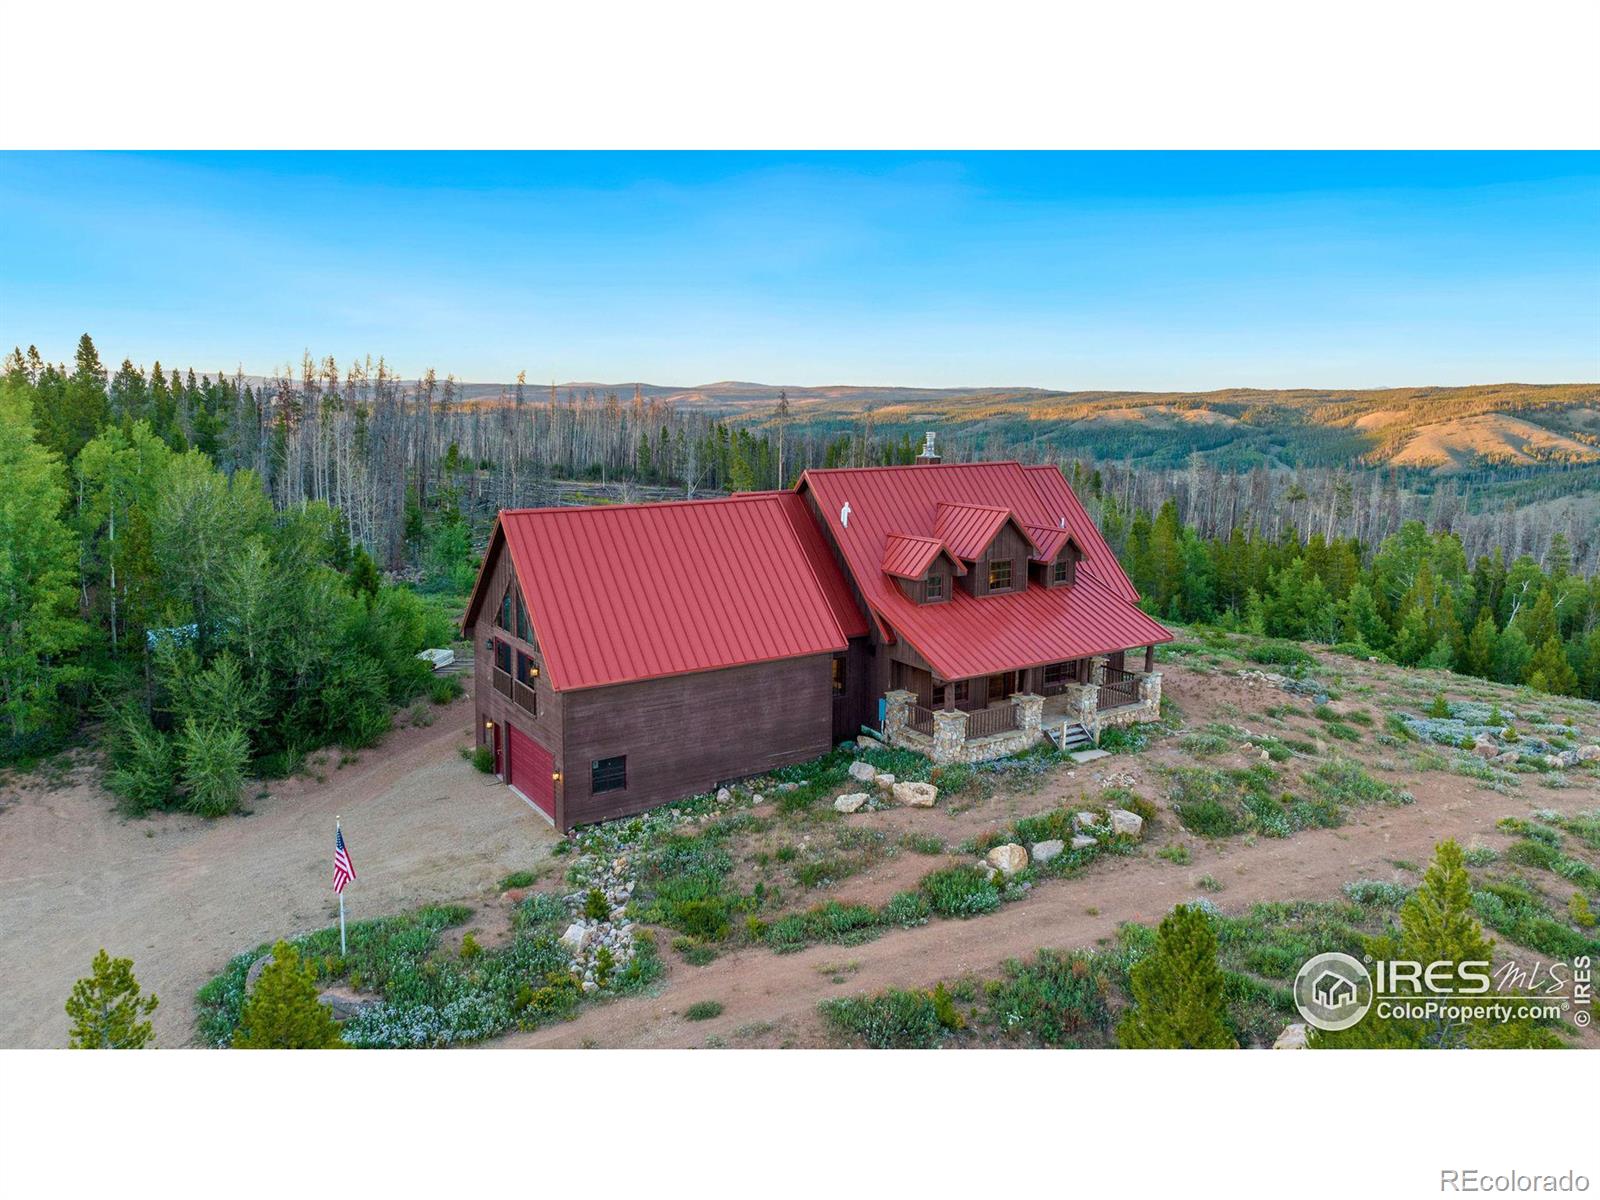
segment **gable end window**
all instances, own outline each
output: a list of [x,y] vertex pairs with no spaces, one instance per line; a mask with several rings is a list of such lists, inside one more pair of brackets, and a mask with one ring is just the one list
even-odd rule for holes
[[591,761],[591,793],[596,795],[603,792],[626,789],[626,755]]
[[988,588],[989,592],[1004,591],[1010,591],[1012,584],[1012,562],[1008,559],[992,560],[988,565]]
[[1072,584],[1075,580],[1074,561],[1069,558],[1061,558],[1052,564],[1051,582],[1056,585]]
[[513,614],[514,604],[513,588],[508,586],[503,596],[497,621],[499,627],[510,632],[514,627],[514,618]]
[[519,591],[515,598],[515,615],[516,621],[515,632],[517,637],[526,642],[533,641],[528,611]]
[[500,639],[496,639],[494,653],[495,657],[494,661],[496,669],[507,674],[511,673],[512,655],[510,644]]
[[945,597],[944,577],[942,573],[935,572],[928,575],[925,582],[924,601],[930,603],[942,601]]

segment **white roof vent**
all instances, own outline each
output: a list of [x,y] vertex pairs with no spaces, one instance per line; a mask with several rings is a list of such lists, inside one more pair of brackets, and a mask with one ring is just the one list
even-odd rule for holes
[[848,501],[841,508],[839,517],[842,528],[848,528],[848,523],[851,512],[851,507]]

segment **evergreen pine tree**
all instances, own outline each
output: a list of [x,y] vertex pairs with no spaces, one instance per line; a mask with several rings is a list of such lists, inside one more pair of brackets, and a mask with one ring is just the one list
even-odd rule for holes
[[92,974],[76,983],[64,1008],[72,1021],[69,1046],[76,1049],[142,1049],[153,1040],[153,1026],[147,1019],[160,1003],[155,995],[144,997],[132,971],[132,959],[111,959],[103,947],[92,961]]
[[1578,678],[1558,637],[1551,635],[1536,650],[1528,664],[1526,682],[1534,689],[1560,695],[1577,695]]
[[246,1000],[232,1042],[234,1049],[326,1049],[342,1046],[338,1025],[327,1008],[319,1001],[312,966],[302,963],[297,950],[286,942],[278,941],[272,949],[272,962],[262,971],[254,989]]
[[1488,679],[1493,670],[1496,644],[1498,633],[1495,626],[1491,607],[1485,604],[1480,610],[1478,618],[1466,643],[1464,652],[1457,664],[1457,669],[1464,673]]
[[1497,638],[1492,675],[1497,682],[1513,684],[1520,683],[1524,680],[1532,654],[1532,650],[1520,625],[1513,623],[1502,630]]
[[1133,966],[1130,975],[1132,1002],[1118,1028],[1118,1041],[1125,1048],[1236,1048],[1238,1043],[1228,1027],[1215,937],[1206,913],[1198,907],[1179,905],[1160,923],[1152,952]]

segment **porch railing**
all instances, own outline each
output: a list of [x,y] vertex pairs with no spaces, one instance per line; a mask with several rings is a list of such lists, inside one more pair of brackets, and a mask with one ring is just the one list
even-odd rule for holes
[[1018,728],[1018,710],[1015,704],[1009,703],[967,713],[967,738],[970,740],[1012,731]]
[[1139,698],[1139,678],[1134,672],[1108,666],[1104,668],[1104,681],[1099,689],[1098,700],[1098,708],[1105,709],[1138,703]]
[[908,720],[908,727],[911,731],[932,737],[934,728],[934,711],[920,705],[912,704],[909,709]]

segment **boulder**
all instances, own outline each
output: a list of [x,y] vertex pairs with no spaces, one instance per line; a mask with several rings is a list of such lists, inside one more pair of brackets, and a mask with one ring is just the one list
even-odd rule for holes
[[1308,1049],[1308,1035],[1307,1026],[1303,1023],[1293,1023],[1286,1026],[1273,1044],[1273,1049]]
[[372,1002],[364,1001],[348,989],[330,988],[319,993],[318,1000],[331,1010],[331,1014],[336,1021],[346,1021],[360,1015]]
[[764,803],[764,796],[760,793],[755,793],[752,797],[752,804],[758,806]]
[[1576,752],[1580,761],[1600,761],[1600,744],[1589,744],[1580,747]]
[[1011,875],[1025,868],[1028,864],[1028,853],[1020,844],[1011,843],[992,848],[985,857],[987,863],[1006,875]]
[[247,972],[245,984],[245,989],[247,994],[252,991],[261,973],[274,961],[272,953],[269,951],[253,962]]
[[1112,832],[1117,835],[1130,837],[1136,839],[1142,837],[1143,818],[1137,814],[1129,811],[1118,809],[1111,809],[1109,814]]
[[581,950],[587,943],[589,939],[589,932],[586,926],[580,922],[572,922],[565,930],[560,940],[574,952]]
[[1472,753],[1485,760],[1494,759],[1500,752],[1499,748],[1496,743],[1491,740],[1480,740],[1473,745]]
[[1499,765],[1506,766],[1511,766],[1517,764],[1520,759],[1520,753],[1515,750],[1508,750],[1496,755],[1491,761]]
[[720,787],[716,793],[716,801],[720,804],[725,804],[731,801],[732,795],[729,789],[725,787]]
[[1076,851],[1088,848],[1097,844],[1097,839],[1091,836],[1080,834],[1072,837],[1071,842],[1071,848]]
[[1029,853],[1033,861],[1038,864],[1046,863],[1058,856],[1065,850],[1065,843],[1059,839],[1052,839],[1032,844],[1029,848]]
[[870,798],[868,794],[863,792],[842,794],[834,800],[833,805],[834,810],[841,813],[853,813],[860,809]]
[[855,745],[860,749],[870,749],[881,748],[883,743],[869,736],[862,734],[857,737]]
[[1073,814],[1073,828],[1080,831],[1097,825],[1101,822],[1095,813],[1080,811]]
[[848,771],[850,777],[860,782],[872,782],[877,773],[876,768],[870,763],[863,761],[855,761],[850,764]]
[[938,789],[930,783],[908,781],[894,783],[891,794],[896,803],[908,807],[933,807],[937,798]]
[[883,791],[892,791],[897,779],[893,774],[887,773],[880,773],[875,776],[874,781],[877,787]]

